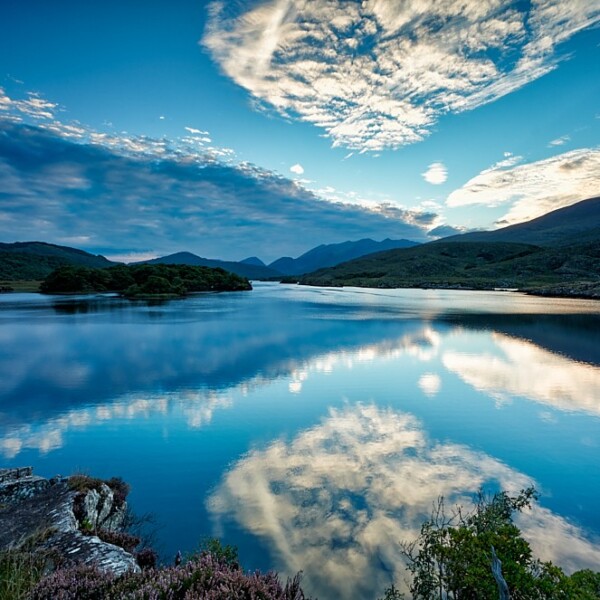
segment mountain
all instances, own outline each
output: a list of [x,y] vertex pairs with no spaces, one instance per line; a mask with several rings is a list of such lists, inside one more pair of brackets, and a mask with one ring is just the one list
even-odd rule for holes
[[238,261],[242,264],[246,264],[250,265],[266,267],[266,265],[262,260],[255,256],[254,256],[246,258],[240,261]]
[[331,267],[350,260],[376,252],[398,248],[406,248],[419,245],[417,243],[405,239],[399,240],[386,239],[380,242],[367,238],[356,241],[350,241],[334,244],[320,245],[305,253],[296,259],[289,257],[282,257],[271,263],[269,267],[287,275],[298,275],[311,272],[326,267]]
[[492,231],[473,232],[444,238],[437,241],[450,242],[462,242],[499,241],[532,244],[545,247],[550,246],[562,246],[600,239],[600,197],[595,197],[572,205],[555,210],[530,221],[509,226]]
[[544,291],[550,295],[576,295],[600,297],[600,239],[594,242],[559,247],[543,248],[539,246],[509,242],[434,242],[412,248],[387,251],[374,254],[330,268],[319,270],[300,278],[300,283],[323,286],[350,286],[386,288],[407,287],[463,288],[478,289],[511,288]]
[[224,261],[204,258],[189,252],[179,252],[170,255],[134,264],[181,264],[199,266],[204,266],[223,269],[249,279],[265,279],[276,278],[282,274],[264,265],[252,264],[245,262]]
[[72,265],[99,268],[109,267],[119,263],[112,262],[99,255],[94,255],[79,249],[36,241],[30,242],[0,243],[0,280],[42,280],[55,269],[61,266]]
[[391,288],[396,287],[426,287],[492,289],[497,287],[522,289],[541,294],[600,298],[600,198],[594,198],[552,212],[531,221],[490,232],[477,232],[446,238],[412,248],[391,250],[370,255],[329,268],[316,271],[300,278],[300,283],[311,285],[340,286],[344,285]]

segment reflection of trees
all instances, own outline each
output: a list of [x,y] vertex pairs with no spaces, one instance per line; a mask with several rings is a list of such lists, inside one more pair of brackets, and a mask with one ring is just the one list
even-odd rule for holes
[[[272,548],[278,568],[289,573],[301,569],[305,571],[307,587],[320,597],[371,598],[374,590],[381,590],[393,579],[402,580],[404,573],[399,542],[416,537],[421,522],[429,515],[433,501],[440,495],[454,501],[470,502],[469,494],[485,484],[516,490],[532,483],[527,477],[485,454],[453,443],[434,443],[428,440],[418,421],[410,415],[370,406],[357,405],[343,410],[330,410],[329,416],[318,426],[304,431],[288,443],[280,439],[263,450],[254,450],[234,465],[208,501],[209,509],[222,526],[230,519],[250,532],[265,539]],[[538,554],[568,567],[592,565],[600,559],[600,549],[586,541],[579,530],[545,509],[537,507],[521,524]]]
[[487,353],[476,355],[471,353],[451,351],[444,352],[442,359],[445,367],[454,372],[466,382],[478,390],[483,391],[500,400],[516,396],[522,396],[543,404],[566,411],[583,411],[597,416],[600,415],[600,368],[586,364],[575,362],[560,355],[552,353],[530,342],[500,334],[495,333],[491,336],[500,354]]

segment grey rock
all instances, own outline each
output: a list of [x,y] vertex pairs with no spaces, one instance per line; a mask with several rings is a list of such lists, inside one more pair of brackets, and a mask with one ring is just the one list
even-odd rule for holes
[[47,487],[50,483],[45,478],[33,475],[31,466],[22,468],[10,469],[0,469],[0,506],[14,504],[33,496]]
[[85,535],[79,532],[70,533],[56,533],[41,546],[59,555],[66,565],[89,564],[96,566],[100,570],[118,575],[128,572],[139,572],[140,568],[137,564],[134,556],[117,546],[105,542],[94,536]]
[[116,505],[113,492],[107,484],[102,483],[99,490],[93,489],[89,490],[85,495],[82,502],[83,519],[87,521],[93,530],[102,529],[113,531],[117,531],[121,529],[124,523],[126,508],[126,503],[120,506]]
[[69,564],[93,564],[102,570],[119,574],[129,571],[139,572],[139,568],[133,555],[114,545],[104,542],[95,536],[85,535],[79,530],[80,524],[76,516],[75,503],[83,508],[83,518],[87,519],[92,527],[118,531],[123,523],[126,505],[115,506],[113,491],[103,483],[99,491],[94,489],[82,493],[70,489],[68,479],[59,477],[49,480],[33,475],[31,468],[0,470],[0,498],[4,498],[0,506],[0,550],[20,549],[54,555],[55,561]]

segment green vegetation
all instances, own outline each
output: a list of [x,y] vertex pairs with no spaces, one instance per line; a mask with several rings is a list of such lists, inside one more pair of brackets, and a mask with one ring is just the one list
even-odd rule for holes
[[8,600],[21,600],[26,598],[30,591],[38,582],[44,574],[45,558],[35,553],[18,550],[0,551],[0,598]]
[[[567,575],[556,565],[536,559],[512,518],[515,514],[528,508],[537,497],[534,488],[527,488],[514,495],[501,491],[489,497],[480,492],[471,511],[456,506],[448,512],[443,499],[439,499],[431,517],[423,523],[418,539],[401,545],[411,578],[409,595],[401,593],[395,585],[389,586],[381,600],[497,600],[503,584],[512,600],[597,600],[600,596],[600,573],[584,570]],[[46,571],[49,559],[56,567],[56,559],[27,547],[0,553],[0,597],[7,600],[42,599],[122,598],[163,597],[188,599],[201,598],[227,599],[235,597],[281,600],[301,600],[306,597],[300,588],[300,573],[282,585],[276,573],[246,573],[240,565],[236,547],[222,544],[218,539],[209,538],[202,543],[199,550],[182,561],[179,555],[174,566],[155,567],[155,552],[149,549],[134,553],[143,572],[118,576],[101,572],[92,566],[73,567],[61,565],[49,576]],[[134,536],[116,532],[98,532],[101,538],[132,552],[140,540]],[[103,482],[84,475],[70,477],[69,484],[74,490],[83,491],[95,488]],[[125,493],[127,486],[120,478],[105,481]],[[494,563],[501,568],[495,575],[492,569]],[[502,562],[495,563],[495,556]]]
[[183,296],[191,292],[212,291],[226,291],[249,290],[251,286],[247,279],[221,269],[185,265],[142,264],[130,266],[120,265],[103,269],[70,266],[60,267],[47,276],[40,286],[42,293],[86,293],[111,291],[120,293],[129,298],[168,297]]
[[[457,600],[462,599],[495,600],[499,598],[499,589],[502,583],[495,579],[492,569],[495,554],[500,560],[500,576],[513,600],[591,600],[600,598],[600,574],[585,570],[567,576],[560,567],[534,558],[530,546],[512,520],[513,515],[530,506],[536,495],[534,488],[527,488],[514,497],[503,491],[487,498],[481,491],[477,498],[474,510],[465,515],[459,506],[448,517],[443,499],[439,500],[431,518],[422,525],[420,534],[416,541],[403,544],[403,550],[412,578],[410,589],[413,600]],[[405,597],[393,586],[387,590],[383,600],[395,600]]]
[[397,249],[374,254],[327,269],[323,269],[297,279],[301,284],[325,286],[350,286],[388,288],[421,287],[480,289],[515,288],[534,292],[538,291],[553,295],[553,288],[563,287],[563,295],[579,295],[593,297],[600,285],[600,240],[559,248],[544,248],[534,245],[505,242],[437,242],[406,249]]
[[116,264],[101,256],[94,255],[78,249],[39,242],[19,242],[9,244],[0,242],[0,280],[22,281],[27,280],[42,280],[54,270],[60,266],[73,265],[95,268],[109,267]]

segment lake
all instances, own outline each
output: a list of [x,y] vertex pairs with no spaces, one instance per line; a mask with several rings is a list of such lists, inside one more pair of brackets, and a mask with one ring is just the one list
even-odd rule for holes
[[376,598],[392,581],[403,582],[400,542],[413,539],[439,496],[468,506],[478,488],[518,490],[533,483],[541,494],[540,504],[517,521],[538,555],[570,570],[600,566],[600,342],[600,302],[536,298],[514,293],[416,290],[331,289],[257,283],[253,292],[205,294],[163,303],[131,302],[114,297],[88,296],[63,298],[29,294],[0,294],[0,467],[32,465],[44,477],[83,471],[101,477],[121,476],[133,486],[129,501],[136,512],[155,515],[157,548],[166,560],[196,548],[203,537],[214,536],[237,546],[245,568],[277,569],[285,575],[304,570],[304,588],[322,600],[338,598]]

